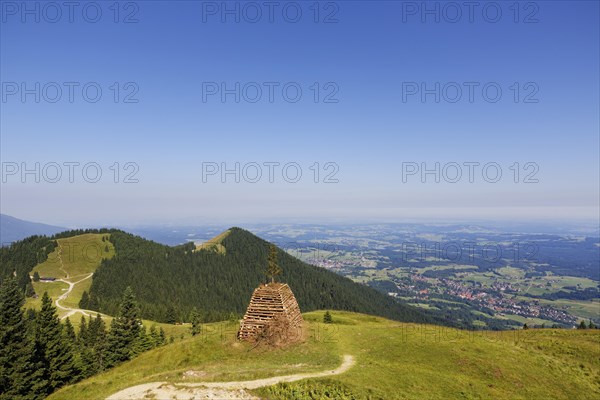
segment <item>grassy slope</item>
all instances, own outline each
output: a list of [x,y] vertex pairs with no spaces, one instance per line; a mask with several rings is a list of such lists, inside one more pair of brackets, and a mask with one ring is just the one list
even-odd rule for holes
[[[182,377],[187,370],[201,371],[204,375],[196,380],[240,380],[327,369],[339,364],[342,354],[353,354],[358,364],[344,374],[329,378],[329,382],[340,382],[359,398],[414,399],[448,398],[457,399],[522,399],[541,398],[564,399],[586,399],[600,395],[600,331],[540,330],[494,332],[486,331],[476,333],[435,326],[399,323],[371,316],[341,312],[333,312],[335,325],[322,325],[322,312],[305,313],[309,334],[305,343],[281,351],[249,350],[249,345],[235,342],[236,323],[207,325],[207,335],[188,339],[149,352],[122,366],[57,392],[49,399],[100,399],[126,387],[152,381],[192,381]],[[266,395],[262,388],[258,393]]]
[[[267,351],[263,349],[253,349],[249,344],[238,342],[235,337],[239,324],[234,322],[208,324],[204,325],[204,334],[193,338],[189,338],[143,354],[137,358],[119,367],[61,390],[53,395],[49,399],[102,399],[119,390],[139,383],[158,381],[185,381],[190,382],[199,381],[246,380],[300,372],[317,371],[328,367],[335,368],[340,362],[335,343],[321,343],[309,338],[305,343],[286,349]],[[201,377],[194,379],[185,379],[182,374],[191,370],[201,372]]]
[[[63,279],[72,282],[77,282],[96,270],[103,258],[111,258],[115,254],[114,246],[108,240],[103,243],[102,236],[108,237],[108,234],[84,234],[67,238],[58,239],[59,246],[49,255],[46,261],[37,265],[31,273],[38,272],[41,277],[51,277]],[[62,294],[64,289],[68,288],[68,285],[62,282],[33,282],[34,289],[39,296],[38,299],[28,298],[26,307],[40,309],[41,295],[45,290],[54,299]],[[62,302],[63,306],[77,308],[83,292],[89,290],[93,279],[89,278],[75,285],[68,297]],[[63,313],[59,309],[59,316]],[[108,246],[108,252],[105,251]]]
[[220,254],[225,254],[226,252],[225,246],[223,246],[222,241],[230,234],[231,230],[226,230],[208,241],[196,246],[196,251],[201,250],[211,250],[216,252]]

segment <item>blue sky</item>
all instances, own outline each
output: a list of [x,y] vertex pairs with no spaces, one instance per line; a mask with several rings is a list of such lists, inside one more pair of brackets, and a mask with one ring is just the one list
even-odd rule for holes
[[[0,195],[2,213],[44,222],[72,226],[188,222],[288,221],[442,219],[552,220],[557,219],[597,221],[599,202],[599,2],[518,2],[480,2],[469,21],[468,10],[462,5],[460,17],[444,2],[426,2],[428,10],[439,10],[439,23],[419,2],[365,1],[313,2],[278,2],[270,23],[264,3],[227,2],[228,9],[240,9],[239,23],[233,14],[222,14],[222,2],[178,1],[121,2],[117,17],[112,1],[81,2],[69,22],[69,10],[63,7],[60,16],[43,2],[26,2],[32,13],[24,13],[21,2],[1,1],[0,44],[2,189]],[[431,168],[440,164],[440,183],[429,174],[423,183],[419,173],[402,178],[403,162]],[[230,173],[223,184],[220,174],[203,176],[203,163],[231,168],[240,162],[240,183]],[[96,184],[83,180],[80,166],[96,162],[103,176]],[[281,174],[281,166],[290,162],[303,174],[298,183],[289,183]],[[240,101],[205,92],[216,87],[233,88],[240,83]],[[490,184],[480,169],[489,162],[502,171],[502,179]],[[442,174],[442,168],[460,164],[464,177],[454,184]],[[123,183],[126,162],[136,163],[138,183]],[[33,169],[40,162],[40,183],[31,174],[21,178],[22,164]],[[248,182],[254,163],[259,164],[264,175],[257,183]],[[421,100],[421,84],[432,90],[439,81],[439,103],[431,93]],[[290,99],[298,86],[303,93],[297,102],[286,101],[282,89],[287,83]],[[467,180],[465,162],[479,162],[472,183]],[[265,162],[278,162],[273,183],[267,180]],[[68,182],[66,162],[78,162],[73,182]],[[62,166],[62,178],[51,184],[54,162]],[[86,101],[81,89],[87,83],[93,90]],[[102,89],[102,97],[92,104],[95,87]],[[255,6],[259,6],[263,16],[253,24]],[[267,82],[274,87],[273,103],[268,100]],[[114,163],[119,162],[119,183],[114,182]],[[473,101],[468,101],[468,84],[475,87]],[[522,182],[532,172],[539,183]],[[137,103],[123,102],[134,90]],[[68,85],[74,86],[73,103],[68,100]],[[256,85],[262,88],[262,96],[254,103]],[[322,182],[333,171],[337,183]],[[23,84],[35,93],[21,97]],[[454,103],[457,85],[463,96]],[[299,8],[302,13],[297,22],[291,22]],[[503,94],[492,103],[498,86]],[[407,89],[418,87],[419,93],[407,94]],[[34,101],[38,81],[40,102]],[[57,85],[63,88],[59,98],[54,90]],[[92,24],[98,8],[103,14]],[[315,184],[315,161],[320,172]],[[138,22],[123,23],[128,16]]]

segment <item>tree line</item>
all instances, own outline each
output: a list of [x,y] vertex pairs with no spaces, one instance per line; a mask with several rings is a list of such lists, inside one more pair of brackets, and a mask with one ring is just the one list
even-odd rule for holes
[[359,284],[325,269],[304,263],[279,249],[269,257],[270,247],[269,243],[240,228],[232,228],[222,243],[226,251],[218,252],[211,249],[196,250],[193,243],[175,247],[166,246],[123,232],[112,232],[109,239],[114,245],[116,253],[113,258],[103,260],[94,274],[90,292],[83,295],[81,307],[113,315],[118,308],[120,295],[126,286],[131,286],[136,292],[142,318],[165,322],[190,322],[195,306],[202,322],[212,322],[242,316],[248,305],[253,290],[260,284],[271,280],[264,267],[276,257],[283,272],[274,269],[269,274],[280,273],[279,280],[290,285],[303,312],[321,309],[342,310],[366,313],[403,321],[441,324],[455,326],[451,316],[437,316],[415,307],[405,305],[370,287]]
[[[83,294],[79,307],[114,315],[118,311],[122,294],[126,286],[130,286],[136,291],[140,313],[143,318],[169,323],[192,321],[192,308],[197,307],[196,317],[202,322],[211,322],[242,317],[253,290],[258,284],[270,281],[264,268],[268,263],[270,244],[243,229],[233,228],[222,243],[225,249],[224,255],[211,249],[196,251],[193,243],[172,247],[163,245],[114,229],[92,229],[63,232],[50,237],[36,236],[15,243],[7,248],[0,248],[0,280],[15,273],[20,286],[29,297],[35,294],[28,274],[39,263],[44,261],[57,245],[56,239],[89,233],[107,233],[117,252],[111,260],[103,260],[94,275],[91,290]],[[469,321],[458,319],[450,312],[435,312],[406,305],[366,285],[359,284],[325,269],[304,263],[281,250],[275,249],[283,271],[279,278],[290,285],[303,312],[321,309],[335,309],[367,313],[402,321],[469,327]]]
[[47,293],[42,296],[40,311],[29,309],[24,311],[25,296],[15,277],[4,278],[0,286],[0,400],[30,399],[32,400],[43,399],[64,385],[71,384],[131,359],[141,353],[166,343],[164,331],[153,326],[148,333],[141,322],[137,305],[133,291],[129,288],[124,291],[119,311],[108,329],[100,315],[86,319],[83,315],[78,334],[68,317],[64,323],[59,320],[56,309]]

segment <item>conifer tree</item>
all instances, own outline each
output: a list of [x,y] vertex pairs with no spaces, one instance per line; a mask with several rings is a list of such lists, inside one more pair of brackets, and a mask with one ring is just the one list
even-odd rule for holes
[[43,362],[44,366],[47,371],[48,381],[48,394],[60,387],[66,384],[71,383],[78,374],[73,357],[73,349],[71,343],[65,339],[63,332],[63,327],[60,322],[56,313],[56,309],[53,304],[46,291],[42,298],[41,311],[37,314],[35,341],[40,351],[39,355],[43,356],[43,360],[37,360]]
[[76,336],[73,325],[70,321],[69,317],[68,316],[65,320],[65,335],[68,340],[74,345],[76,342]]
[[97,296],[93,294],[90,294],[89,296],[88,309],[93,310],[97,310],[99,309],[98,300]]
[[84,291],[81,298],[79,302],[79,307],[82,309],[89,309],[89,296],[87,292],[88,291]]
[[200,333],[201,333],[201,322],[200,315],[197,310],[198,309],[194,308],[191,315],[191,332],[192,336],[194,336]]
[[15,278],[9,276],[0,285],[0,399],[4,400],[26,397],[31,391],[32,383],[32,375],[34,368],[32,357],[33,347],[27,337],[28,327],[22,309],[25,300]]
[[36,294],[35,291],[31,282],[28,282],[26,285],[26,297],[32,297]]
[[139,338],[135,343],[135,354],[141,354],[141,353],[151,349],[155,346],[153,346],[152,337],[148,333],[146,327],[142,326],[140,330]]
[[95,347],[99,334],[100,324],[99,326],[98,321],[95,317],[94,319],[90,316],[88,320],[87,329],[87,333],[86,342],[87,346],[91,348]]
[[79,355],[80,359],[79,361],[79,365],[81,372],[80,376],[84,379],[93,375],[101,371],[100,370],[96,362],[96,355],[92,349],[84,346],[85,347],[79,347]]
[[80,323],[78,338],[77,338],[80,345],[82,346],[86,346],[88,345],[88,341],[87,340],[88,336],[87,331],[88,333],[87,323],[84,315],[82,315]]
[[118,316],[112,320],[109,334],[107,338],[106,361],[106,366],[111,367],[128,360],[132,358],[136,355],[136,341],[139,340],[141,325],[141,321],[139,317],[139,312],[132,289],[128,286],[124,292]]
[[153,345],[153,347],[158,347],[160,344],[160,336],[156,328],[156,325],[152,325],[149,332],[149,335],[152,341]]
[[97,314],[93,322],[91,320],[90,325],[93,325],[93,329],[95,337],[93,344],[96,366],[98,371],[101,371],[105,369],[104,360],[104,356],[107,340],[106,324],[100,315],[101,314]]
[[173,305],[169,305],[167,309],[166,316],[166,322],[170,324],[175,324],[177,321],[177,313],[174,306]]
[[271,280],[272,283],[275,282],[276,277],[280,275],[283,271],[278,264],[277,255],[277,249],[275,245],[270,245],[268,259],[267,275]]
[[332,317],[329,311],[326,311],[323,318],[323,322],[329,324],[333,322]]
[[166,342],[166,335],[164,330],[161,326],[159,334],[160,340],[160,345],[164,345]]

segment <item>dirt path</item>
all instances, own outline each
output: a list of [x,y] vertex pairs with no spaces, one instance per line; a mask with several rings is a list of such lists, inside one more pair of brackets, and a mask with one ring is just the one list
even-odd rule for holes
[[59,242],[58,254],[58,258],[60,262],[60,268],[65,274],[65,278],[57,279],[57,281],[63,282],[69,285],[69,288],[60,296],[55,300],[55,304],[58,309],[68,312],[60,318],[61,320],[71,316],[77,313],[80,313],[88,317],[93,315],[89,314],[94,312],[77,308],[73,308],[66,306],[61,305],[60,302],[66,299],[72,291],[75,285],[92,277],[93,273],[88,274],[83,278],[75,282],[71,282],[69,273],[64,268],[64,264],[62,258],[62,247]]
[[73,282],[63,279],[58,279],[57,281],[63,282],[69,285],[69,289],[55,300],[55,304],[58,309],[65,311],[68,312],[60,318],[64,319],[76,313],[80,313],[90,318],[90,314],[85,310],[77,308],[73,308],[66,306],[61,305],[59,301],[65,300],[72,291],[75,285],[79,283],[92,277],[94,273],[91,273],[79,281]]
[[180,383],[154,382],[131,387],[118,392],[108,397],[106,400],[128,400],[148,398],[159,399],[191,400],[196,399],[258,399],[245,391],[247,389],[254,389],[266,386],[270,386],[283,382],[291,382],[309,378],[326,377],[344,373],[354,365],[354,359],[352,355],[344,355],[342,364],[334,370],[318,372],[282,376],[246,381],[220,382]]

